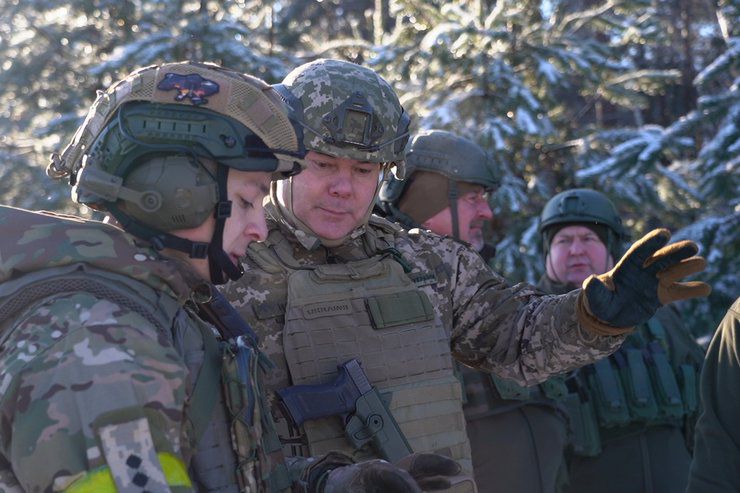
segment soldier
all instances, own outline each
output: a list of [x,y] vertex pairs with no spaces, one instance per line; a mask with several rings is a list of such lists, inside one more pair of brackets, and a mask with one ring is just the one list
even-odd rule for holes
[[267,233],[262,203],[272,177],[283,178],[300,170],[304,151],[293,121],[279,96],[263,81],[209,64],[183,63],[141,68],[100,95],[69,146],[53,159],[48,172],[56,178],[69,177],[75,202],[110,213],[121,227],[67,216],[2,207],[0,213],[3,234],[0,294],[0,491],[130,492],[165,491],[278,492],[291,488],[291,475],[300,476],[304,491],[371,491],[368,477],[389,492],[420,492],[410,473],[378,461],[359,465],[336,453],[317,460],[292,458],[293,471],[287,470],[258,379],[267,359],[257,350],[255,336],[212,285],[242,275],[238,260],[250,242],[264,240]]
[[391,177],[380,187],[378,203],[382,215],[408,229],[419,228],[427,229],[444,236],[449,236],[467,243],[487,260],[493,257],[494,249],[485,243],[483,236],[483,225],[494,217],[488,201],[489,195],[499,184],[499,171],[485,151],[472,141],[443,130],[427,130],[420,132],[411,139],[405,157],[405,178],[401,180]]
[[[578,370],[567,383],[572,393],[566,396],[561,378],[548,383],[562,389],[551,396],[567,407],[573,433],[569,461],[569,484],[564,490],[582,493],[638,491],[654,493],[684,491],[690,457],[687,446],[692,440],[691,431],[698,400],[696,377],[704,355],[672,307],[662,307],[645,323],[638,326],[618,351],[611,356]],[[546,271],[538,286],[547,293],[562,294],[578,288],[590,275],[610,271],[621,254],[627,235],[615,207],[605,195],[590,189],[574,189],[557,194],[546,204],[541,215],[539,230],[542,238]]]
[[[544,384],[527,387],[521,386],[512,381],[476,371],[463,366],[461,370],[466,401],[463,405],[475,479],[480,491],[525,492],[554,492],[564,469],[564,453],[567,435],[567,422],[562,404],[553,399],[564,386],[562,378],[554,377]],[[445,131],[434,130],[418,133],[411,141],[406,154],[406,180],[391,179],[380,188],[379,200],[388,218],[399,222],[408,228],[420,227],[470,243],[487,260],[494,247],[488,245],[484,248],[482,224],[493,217],[486,195],[498,185],[499,172],[488,155],[475,143]]]
[[[488,268],[478,254],[457,241],[420,231],[410,233],[370,213],[381,182],[393,167],[401,174],[409,119],[389,84],[369,68],[337,60],[317,60],[294,69],[276,89],[288,99],[294,98],[303,106],[303,133],[308,167],[301,175],[271,185],[269,233],[265,244],[251,244],[244,261],[246,276],[225,286],[225,292],[261,336],[265,350],[278,365],[267,386],[275,390],[298,384],[316,384],[330,382],[337,373],[337,365],[354,358],[360,360],[371,382],[382,394],[411,449],[420,452],[436,452],[461,461],[468,472],[472,467],[462,408],[460,385],[452,371],[452,355],[463,363],[529,384],[600,358],[619,347],[625,333],[649,317],[661,305],[679,297],[705,294],[709,286],[676,282],[688,273],[704,268],[693,243],[683,242],[663,248],[670,236],[666,230],[657,230],[636,244],[616,269],[587,283],[585,290],[558,297],[544,296],[528,285],[511,286]],[[365,423],[364,435],[349,434],[355,445],[345,438],[345,423],[335,415],[306,421],[289,441],[290,446],[307,449],[312,455],[336,448],[360,457],[377,457],[380,447],[355,446],[377,435],[379,421]]]
[[694,446],[694,453],[689,476],[688,493],[721,492],[737,492],[740,488],[740,433],[738,433],[738,417],[740,413],[740,349],[740,298],[737,298],[718,327],[708,349],[701,375],[700,391],[702,412],[697,422]]

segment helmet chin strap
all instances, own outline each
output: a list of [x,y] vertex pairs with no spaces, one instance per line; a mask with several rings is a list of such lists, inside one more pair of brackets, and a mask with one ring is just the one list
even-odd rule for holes
[[458,210],[458,203],[459,193],[456,181],[450,179],[448,182],[448,197],[451,216],[453,238],[460,240],[460,234]]
[[231,201],[228,200],[227,187],[227,182],[229,167],[219,164],[217,164],[217,187],[219,195],[219,200],[214,209],[214,216],[216,221],[213,235],[211,241],[208,246],[208,255],[209,271],[212,283],[217,285],[226,283],[228,279],[233,280],[239,279],[244,273],[243,269],[241,265],[235,266],[223,248],[223,236],[226,220],[231,214]]

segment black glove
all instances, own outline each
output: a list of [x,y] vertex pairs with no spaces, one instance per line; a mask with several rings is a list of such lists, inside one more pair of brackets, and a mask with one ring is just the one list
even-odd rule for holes
[[397,462],[398,466],[408,471],[422,490],[426,491],[443,490],[451,487],[450,477],[455,476],[461,473],[461,465],[452,459],[441,455],[430,453],[415,453],[407,456]]
[[597,276],[591,276],[584,281],[582,293],[578,300],[577,313],[579,321],[583,327],[599,335],[617,335],[628,331],[633,327],[649,320],[660,306],[678,300],[709,295],[711,287],[703,282],[679,282],[683,277],[703,271],[707,261],[696,255],[698,248],[694,242],[686,240],[667,245],[671,234],[665,229],[655,229],[632,245],[612,270]]
[[[325,493],[417,493],[445,489],[451,486],[450,478],[460,473],[461,467],[456,461],[440,455],[428,453],[411,454],[402,459],[395,465],[383,460],[371,460],[354,464],[347,464],[347,457],[334,453],[330,453],[313,467],[310,476],[316,479],[308,482],[315,485],[307,490]],[[322,463],[329,467],[322,467]]]
[[409,472],[383,460],[377,459],[340,467],[332,470],[329,474],[324,485],[323,493],[422,493],[421,489]]

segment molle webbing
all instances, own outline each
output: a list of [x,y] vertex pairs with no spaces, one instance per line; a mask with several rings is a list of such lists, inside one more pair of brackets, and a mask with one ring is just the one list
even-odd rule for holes
[[521,386],[512,380],[474,370],[468,367],[460,366],[460,374],[462,378],[466,399],[464,409],[466,420],[470,421],[508,412],[527,405],[537,405],[551,408],[556,412],[565,412],[562,400],[569,393],[564,376],[559,375],[552,377],[541,384],[528,387]]
[[[696,368],[689,363],[671,365],[668,351],[675,351],[670,346],[666,332],[655,316],[647,325],[629,336],[624,346],[611,356],[583,368],[580,373],[584,378],[578,379],[580,386],[579,392],[587,393],[589,397],[577,399],[570,394],[566,400],[574,429],[582,431],[580,438],[576,432],[572,445],[577,455],[593,456],[600,453],[600,442],[635,432],[650,426],[666,424],[680,425],[682,419],[695,413],[697,409]],[[599,432],[594,438],[593,430],[596,425]],[[590,420],[591,422],[576,422],[579,420]]]
[[50,268],[27,274],[17,279],[3,283],[0,289],[0,323],[17,315],[26,309],[47,298],[57,295],[78,292],[89,293],[99,298],[111,301],[140,315],[160,330],[169,330],[175,313],[179,308],[177,302],[168,296],[162,296],[142,283],[124,276],[91,268],[83,264],[74,264],[64,267]]
[[[284,332],[284,349],[293,384],[313,384],[331,382],[336,375],[337,365],[356,357],[361,362],[370,381],[389,402],[389,408],[415,452],[438,452],[459,460],[466,471],[471,469],[470,451],[461,406],[461,390],[459,382],[453,374],[449,340],[425,293],[419,290],[403,271],[402,266],[391,258],[374,258],[342,264],[325,265],[291,272],[288,283],[288,302]],[[377,457],[376,453],[367,446],[355,452],[345,437],[340,417],[328,417],[305,423],[304,430],[312,456],[337,449],[360,458]]]

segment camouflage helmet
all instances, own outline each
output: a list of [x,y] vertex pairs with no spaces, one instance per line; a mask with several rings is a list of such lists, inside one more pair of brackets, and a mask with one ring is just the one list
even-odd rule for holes
[[303,115],[304,141],[306,149],[329,155],[376,163],[394,163],[397,167],[396,174],[401,174],[405,147],[409,133],[410,118],[401,105],[396,94],[388,82],[371,69],[347,61],[320,59],[295,68],[276,88],[285,96],[292,98],[301,106],[300,110]]
[[[130,234],[148,239],[157,248],[169,247],[185,251],[195,258],[218,257],[221,253],[223,222],[231,214],[226,192],[228,169],[269,172],[279,179],[299,172],[305,152],[297,120],[274,90],[263,81],[213,64],[184,62],[166,64],[139,69],[98,95],[85,120],[61,155],[53,154],[47,173],[54,178],[69,177],[75,202],[110,212]],[[173,230],[197,227],[213,214],[218,221],[212,244],[190,242],[167,233]],[[217,245],[219,252],[208,252],[209,245]]]
[[608,232],[606,245],[613,258],[617,259],[621,251],[622,243],[629,238],[623,226],[622,221],[614,205],[603,193],[590,189],[572,189],[561,192],[550,199],[542,210],[539,222],[539,232],[543,240],[543,246],[546,255],[549,249],[553,228],[564,225],[573,224],[598,225],[605,226]]

